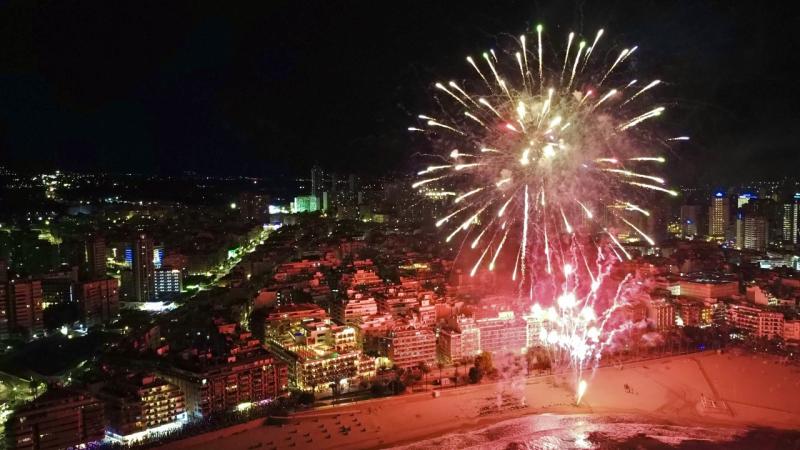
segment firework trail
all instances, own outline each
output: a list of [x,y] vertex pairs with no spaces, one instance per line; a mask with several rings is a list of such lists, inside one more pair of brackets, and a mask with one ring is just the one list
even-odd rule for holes
[[588,44],[570,32],[562,54],[548,55],[542,45],[543,26],[539,25],[531,39],[523,35],[505,52],[490,51],[466,58],[466,67],[473,76],[465,81],[440,81],[434,85],[440,112],[418,116],[419,122],[408,131],[424,134],[439,149],[440,159],[421,170],[413,187],[432,197],[438,192],[454,192],[451,212],[437,219],[436,226],[446,230],[446,240],[465,239],[476,254],[469,275],[513,265],[509,276],[530,301],[529,315],[540,323],[539,341],[551,350],[553,357],[576,368],[576,403],[588,388],[582,372],[596,364],[604,347],[614,336],[614,330],[605,329],[613,312],[626,302],[621,289],[602,289],[612,263],[631,256],[621,242],[642,241],[652,244],[653,240],[643,229],[650,214],[642,203],[653,194],[677,196],[656,172],[666,159],[655,151],[668,142],[687,140],[687,136],[653,139],[652,122],[666,111],[663,105],[649,103],[652,93],[662,82],[657,79],[640,81],[623,75],[637,47],[624,48],[606,61],[597,47],[602,45],[602,28]]

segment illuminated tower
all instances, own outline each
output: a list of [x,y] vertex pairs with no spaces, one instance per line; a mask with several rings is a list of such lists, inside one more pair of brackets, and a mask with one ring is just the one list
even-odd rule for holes
[[317,196],[321,196],[322,192],[326,190],[324,185],[325,181],[326,175],[321,167],[314,165],[311,170],[311,195]]
[[798,222],[800,218],[800,193],[796,193],[792,201],[783,205],[783,241],[787,243],[796,244],[798,243]]
[[6,311],[6,317],[8,320],[9,331],[20,330],[24,330],[31,334],[39,333],[43,331],[43,294],[41,280],[13,280],[8,284],[8,288],[5,294],[7,306]]
[[682,205],[680,209],[681,231],[684,236],[693,236],[698,235],[698,220],[700,213],[700,207],[696,205]]
[[730,202],[723,192],[716,192],[712,198],[709,208],[709,236],[716,238],[724,238],[728,227],[730,211]]
[[95,279],[104,278],[106,275],[106,244],[105,239],[99,236],[93,236],[86,241],[86,258],[88,273],[91,279]]
[[768,242],[768,221],[763,216],[745,216],[742,221],[742,230],[743,240],[741,247],[746,250],[753,250],[761,252],[766,251]]
[[144,302],[153,300],[155,292],[154,267],[154,247],[152,239],[144,234],[140,234],[134,243],[132,267],[133,277],[133,288],[134,298],[139,302]]

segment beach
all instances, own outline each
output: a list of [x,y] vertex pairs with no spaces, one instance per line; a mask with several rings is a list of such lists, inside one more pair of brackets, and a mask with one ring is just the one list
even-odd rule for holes
[[[551,376],[525,378],[519,377],[443,391],[437,399],[429,392],[370,400],[348,405],[316,409],[292,415],[284,425],[266,425],[263,419],[171,443],[161,447],[165,450],[192,449],[216,450],[314,448],[337,449],[363,449],[405,446],[416,448],[413,444],[449,436],[464,436],[476,430],[490,430],[493,425],[535,416],[538,421],[526,421],[525,428],[541,428],[547,417],[580,418],[587,423],[612,422],[646,424],[663,424],[668,426],[720,430],[710,434],[722,439],[756,426],[783,429],[800,429],[800,368],[784,364],[777,358],[763,355],[715,353],[708,352],[659,359],[620,366],[603,367],[586,376],[590,385],[580,404],[576,406],[571,377]],[[593,448],[579,441],[585,437],[574,435],[575,448]],[[699,435],[685,430],[677,435],[695,436]],[[454,448],[468,448],[460,444]]]

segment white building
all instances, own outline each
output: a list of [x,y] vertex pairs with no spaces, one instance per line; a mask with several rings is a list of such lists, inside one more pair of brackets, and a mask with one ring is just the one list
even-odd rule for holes
[[162,268],[154,270],[155,298],[159,300],[172,297],[179,295],[182,289],[182,275],[181,271],[177,269]]

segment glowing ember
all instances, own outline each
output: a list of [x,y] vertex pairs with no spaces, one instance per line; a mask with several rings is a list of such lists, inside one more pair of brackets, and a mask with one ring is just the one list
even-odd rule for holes
[[578,384],[576,399],[576,405],[579,405],[581,400],[585,393],[588,387],[588,383],[584,380],[580,380]]

